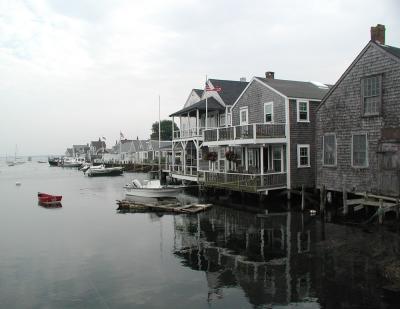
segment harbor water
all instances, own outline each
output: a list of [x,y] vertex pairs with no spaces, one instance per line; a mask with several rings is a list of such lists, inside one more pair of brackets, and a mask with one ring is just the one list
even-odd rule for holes
[[[124,198],[123,185],[135,178],[146,178],[145,174],[126,173],[122,176],[89,178],[77,170],[39,164],[35,157],[31,162],[9,167],[2,160],[0,169],[0,308],[243,308],[398,308],[398,300],[386,295],[385,286],[394,284],[379,271],[379,266],[367,252],[380,254],[373,241],[383,246],[384,254],[396,257],[399,248],[398,235],[392,232],[393,238],[374,233],[369,233],[362,229],[329,223],[307,213],[280,211],[266,214],[236,210],[228,207],[214,206],[208,211],[193,215],[171,215],[152,213],[122,213],[117,211],[116,200]],[[38,191],[63,195],[62,208],[46,208],[38,205],[37,196]],[[349,250],[343,241],[350,238],[357,244]],[[189,201],[197,198],[185,196]],[[387,253],[386,246],[393,249]]]

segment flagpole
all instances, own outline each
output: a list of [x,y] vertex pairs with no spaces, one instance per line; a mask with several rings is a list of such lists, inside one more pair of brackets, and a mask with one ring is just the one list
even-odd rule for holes
[[160,150],[161,144],[161,126],[160,109],[160,94],[158,98],[159,100],[158,99],[159,107],[159,148],[158,152],[159,156],[158,155],[159,171],[159,178],[161,182],[161,148]]
[[205,115],[205,130],[207,130],[208,126],[208,118],[207,120],[208,116],[208,107],[207,92],[207,74],[206,76],[206,81],[205,92],[206,100]]

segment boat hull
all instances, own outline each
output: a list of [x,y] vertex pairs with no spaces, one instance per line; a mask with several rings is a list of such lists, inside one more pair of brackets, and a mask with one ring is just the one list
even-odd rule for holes
[[55,203],[60,203],[62,199],[62,196],[46,194],[47,193],[40,193],[39,191],[38,195],[38,199],[39,203],[46,205],[57,204]]
[[119,176],[123,174],[123,168],[121,167],[115,167],[111,168],[100,168],[90,169],[90,167],[87,171],[87,175],[90,177],[110,176]]
[[130,192],[126,193],[127,198],[128,197],[143,197],[156,198],[175,197],[180,193],[182,192],[183,188],[133,188],[128,191]]

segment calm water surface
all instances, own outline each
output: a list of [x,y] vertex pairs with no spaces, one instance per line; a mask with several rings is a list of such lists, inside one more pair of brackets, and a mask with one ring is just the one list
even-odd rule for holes
[[[13,168],[0,163],[0,308],[293,308],[389,308],[381,298],[377,282],[363,261],[351,262],[342,268],[333,257],[321,252],[318,243],[325,235],[325,226],[314,217],[293,213],[278,213],[265,217],[250,213],[218,207],[199,215],[120,214],[116,209],[115,200],[124,197],[123,185],[133,178],[144,175],[126,174],[120,177],[88,178],[77,170],[59,168],[37,163],[33,161]],[[37,191],[63,194],[62,208],[48,209],[37,205]],[[344,227],[337,227],[345,233]]]

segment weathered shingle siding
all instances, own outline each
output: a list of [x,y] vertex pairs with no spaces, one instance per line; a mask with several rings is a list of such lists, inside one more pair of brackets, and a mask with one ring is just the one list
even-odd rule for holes
[[248,106],[249,123],[264,123],[264,103],[274,101],[273,107],[274,121],[276,123],[285,123],[285,99],[280,95],[264,86],[257,81],[254,80],[242,96],[234,107],[232,111],[232,125],[235,126],[240,124],[240,117],[239,115],[241,107]]
[[[373,44],[368,47],[363,55],[328,98],[317,112],[316,136],[317,154],[317,187],[324,185],[331,190],[341,191],[344,184],[349,190],[366,191],[380,193],[386,191],[380,185],[377,153],[382,127],[400,127],[400,66],[399,62],[386,54]],[[361,82],[361,78],[373,74],[382,74],[382,112],[380,116],[367,118],[362,116]],[[351,166],[351,143],[352,133],[368,133],[368,152],[369,168],[357,169]],[[336,133],[337,145],[337,167],[322,167],[323,135],[331,132]]]
[[[315,139],[315,111],[320,102],[316,101],[309,101],[309,118],[310,122],[297,122],[297,105],[296,100],[289,99],[289,106],[290,128],[290,158],[291,180],[291,188],[298,188],[304,185],[307,187],[315,187],[316,158]],[[306,167],[298,168],[297,144],[310,144],[310,167]]]

